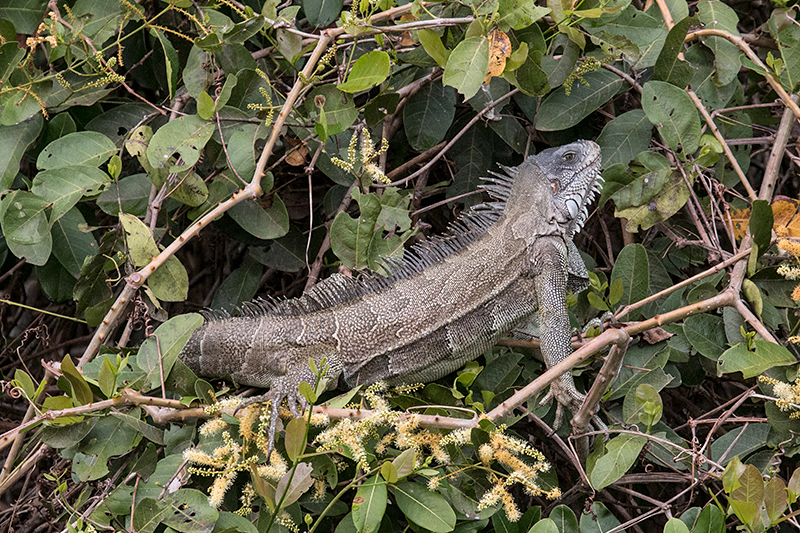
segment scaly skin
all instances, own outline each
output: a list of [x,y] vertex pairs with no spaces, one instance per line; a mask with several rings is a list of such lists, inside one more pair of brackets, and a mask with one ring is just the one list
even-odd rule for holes
[[[316,379],[309,368],[309,359],[327,361],[328,388],[334,388],[339,379],[349,386],[385,381],[390,384],[429,382],[452,372],[490,348],[503,333],[538,317],[542,353],[549,368],[571,354],[569,321],[565,301],[567,292],[581,290],[588,285],[588,273],[571,239],[586,220],[587,207],[596,191],[600,165],[600,148],[592,141],[581,141],[530,156],[520,167],[505,170],[514,180],[497,176],[485,189],[498,200],[499,210],[469,215],[447,235],[415,247],[401,263],[393,265],[394,276],[386,280],[374,274],[361,281],[334,275],[295,301],[257,303],[242,317],[212,319],[195,332],[180,357],[198,375],[230,379],[239,384],[270,388],[268,393],[251,401],[271,400],[273,412],[270,441],[274,436],[278,405],[284,397],[297,417],[305,403],[297,388],[302,380],[313,384]],[[571,374],[564,374],[550,389],[560,406],[576,413],[585,397],[574,386]]]

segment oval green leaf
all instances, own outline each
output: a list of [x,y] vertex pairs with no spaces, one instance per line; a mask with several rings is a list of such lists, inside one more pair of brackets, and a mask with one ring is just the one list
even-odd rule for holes
[[536,117],[536,128],[543,131],[555,131],[567,129],[575,125],[604,104],[611,98],[624,86],[625,82],[615,74],[604,69],[585,74],[583,78],[587,82],[588,87],[580,83],[574,83],[570,96],[566,94],[564,87],[560,87],[554,91],[543,101]]
[[482,84],[487,71],[489,60],[489,42],[485,36],[476,36],[465,39],[457,45],[448,58],[442,80],[443,84],[454,88],[468,99],[475,95]]
[[391,60],[386,52],[376,50],[363,55],[356,61],[347,77],[347,81],[341,84],[336,87],[343,92],[352,93],[363,91],[381,83],[389,76]]
[[92,167],[98,167],[116,153],[116,147],[110,139],[101,133],[90,131],[82,131],[68,134],[50,143],[39,155],[37,159],[37,168],[46,170],[78,165],[84,165]]
[[642,107],[650,122],[656,125],[664,139],[672,150],[680,151],[687,155],[693,153],[698,149],[701,132],[701,125],[698,113],[690,97],[681,89],[669,83],[655,80],[651,80],[644,85],[642,96]]
[[411,482],[404,482],[392,487],[392,492],[399,507],[407,519],[423,528],[436,533],[447,533],[455,529],[456,517],[452,508],[442,496],[437,493],[431,492],[422,484]]
[[[169,172],[176,172],[189,169],[199,160],[200,153],[210,138],[216,126],[212,123],[204,120],[196,115],[187,115],[169,122],[157,130],[150,141],[147,151],[147,157],[150,164],[155,168],[167,168]],[[173,154],[178,154],[183,161],[179,162],[172,159]]]
[[647,441],[646,437],[638,435],[622,434],[609,441],[606,445],[606,454],[599,458],[590,473],[589,477],[593,487],[598,491],[610,485],[622,477],[634,463]]
[[385,480],[376,475],[372,477],[361,485],[359,487],[354,498],[352,508],[352,516],[354,525],[359,533],[372,533],[377,531],[383,518],[386,508],[388,500],[388,496],[387,485]]

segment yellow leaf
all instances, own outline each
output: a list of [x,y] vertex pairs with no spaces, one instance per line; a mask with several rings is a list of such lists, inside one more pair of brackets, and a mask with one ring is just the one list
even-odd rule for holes
[[[800,237],[800,217],[794,217],[800,201],[789,198],[781,197],[781,199],[777,200],[771,204],[774,220],[774,228],[779,235],[785,237]],[[785,232],[778,228],[786,228]]]
[[730,215],[733,226],[734,235],[737,240],[741,240],[744,236],[749,226],[750,214],[750,208],[747,208],[739,210],[731,209]]
[[484,84],[488,84],[491,78],[502,75],[506,64],[506,60],[511,56],[511,43],[509,37],[503,32],[497,29],[493,29],[489,34],[489,62],[487,72],[484,80]]
[[[400,34],[399,46],[404,47],[413,46],[416,42],[412,36],[411,31],[405,31]],[[412,21],[417,20],[417,17],[412,14],[408,13],[400,17],[400,22],[408,22]]]

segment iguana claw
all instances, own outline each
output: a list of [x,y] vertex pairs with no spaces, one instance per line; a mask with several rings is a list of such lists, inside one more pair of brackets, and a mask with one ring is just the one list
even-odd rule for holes
[[269,458],[275,447],[275,438],[281,403],[285,399],[287,403],[289,410],[295,418],[300,417],[307,407],[307,402],[305,398],[299,395],[296,386],[293,392],[287,393],[280,383],[275,383],[270,391],[264,394],[247,398],[241,402],[234,412],[234,416],[240,410],[251,405],[258,403],[269,403],[271,412],[268,433],[267,452],[266,454]]

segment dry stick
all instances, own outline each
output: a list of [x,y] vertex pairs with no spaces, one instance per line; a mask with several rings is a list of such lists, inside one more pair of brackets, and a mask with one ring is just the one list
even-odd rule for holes
[[63,417],[75,416],[100,411],[107,408],[132,405],[137,406],[143,406],[147,405],[182,410],[190,409],[177,400],[159,398],[145,395],[131,389],[123,389],[120,395],[111,399],[96,402],[76,407],[48,411],[34,418],[28,419],[18,426],[0,435],[0,451],[10,445],[15,437],[30,428],[39,424],[44,421],[51,421]]
[[687,88],[686,92],[692,100],[695,106],[699,111],[705,120],[718,142],[721,144],[725,154],[741,182],[744,186],[751,200],[757,199],[756,194],[740,166],[728,144],[699,98],[691,88]]
[[[19,426],[11,430],[0,437],[0,449],[4,448],[7,444],[12,444],[0,475],[0,482],[3,482],[11,472],[14,462],[22,446],[23,438],[23,434]],[[28,407],[22,421],[22,425],[30,423],[37,411],[36,404],[41,399],[54,376],[46,366],[45,368],[45,374],[43,378],[44,387],[42,387],[42,391],[39,395]]]
[[[558,364],[550,368],[529,384],[486,415],[488,419],[494,421],[507,414],[533,396],[545,390],[549,385],[563,374],[578,364],[587,359],[610,343],[618,342],[627,336],[619,330],[608,330]],[[418,417],[420,426],[433,428],[450,429],[471,428],[476,427],[480,418],[476,415],[468,419],[463,419],[433,415],[413,415]],[[372,416],[375,411],[363,409],[351,409],[329,408],[323,405],[313,407],[315,413],[324,414],[334,419],[348,418],[352,420],[359,420]]]
[[15,470],[7,477],[0,482],[0,495],[4,494],[8,489],[12,486],[26,473],[33,468],[46,452],[50,449],[47,445],[40,443],[37,449]]
[[613,335],[609,335],[612,346],[610,352],[587,395],[580,409],[571,422],[575,434],[580,434],[586,431],[600,401],[608,388],[615,378],[620,367],[630,339],[629,334],[623,329],[612,329]]
[[416,156],[410,160],[405,162],[385,175],[391,181],[406,172],[407,170],[428,160],[444,147],[446,143],[443,140],[442,142]]
[[[623,331],[611,329],[604,332],[563,360],[546,371],[535,380],[518,391],[510,398],[488,413],[487,417],[493,421],[507,414],[530,398],[542,391],[555,379],[569,371],[575,366],[595,354],[609,344],[614,343],[618,346],[627,346],[628,335]],[[615,357],[609,356],[604,366],[617,364]],[[585,401],[581,411],[588,405]]]
[[[760,199],[771,200],[774,192],[774,186],[791,129],[794,123],[792,112],[787,107],[784,111],[779,127],[775,135],[773,148],[768,161],[764,173],[766,178],[762,182],[758,197]],[[795,103],[799,100],[797,95],[791,95],[791,101]]]

